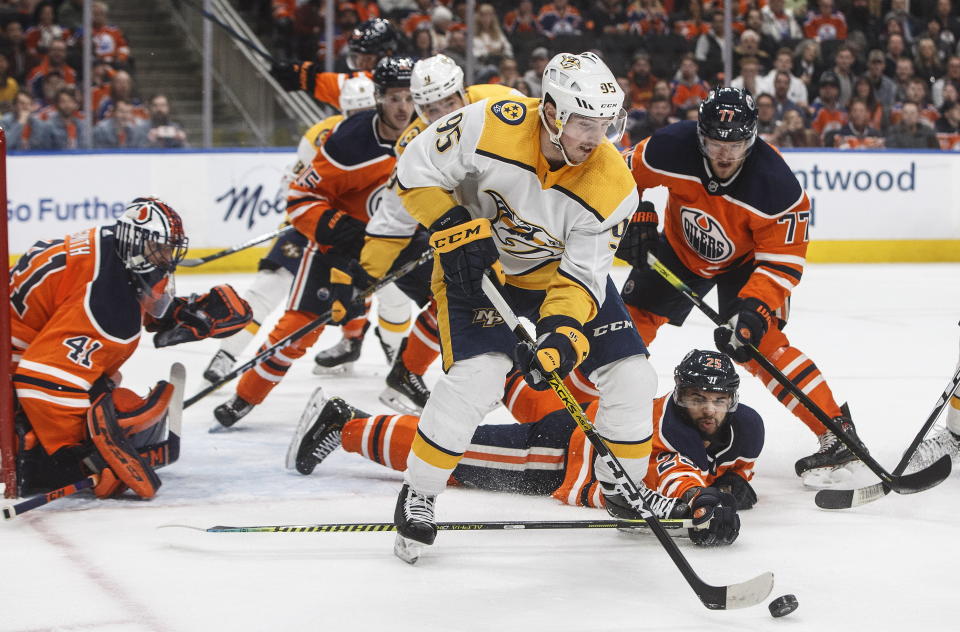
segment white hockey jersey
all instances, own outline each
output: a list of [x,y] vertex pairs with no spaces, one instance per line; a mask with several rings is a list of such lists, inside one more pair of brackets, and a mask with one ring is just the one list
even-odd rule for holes
[[539,100],[526,98],[487,99],[468,106],[438,120],[410,142],[396,165],[400,198],[413,217],[427,227],[456,204],[463,204],[473,217],[489,218],[507,282],[520,288],[547,290],[540,317],[560,314],[570,316],[583,323],[593,318],[604,299],[606,278],[623,230],[639,203],[636,185],[624,161],[612,144],[604,141],[582,165],[551,170],[540,150]]

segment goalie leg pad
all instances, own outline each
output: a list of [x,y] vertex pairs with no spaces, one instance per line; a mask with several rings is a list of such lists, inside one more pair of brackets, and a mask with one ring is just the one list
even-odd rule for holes
[[174,393],[174,386],[166,381],[160,380],[144,399],[132,391],[122,387],[114,389],[111,394],[117,414],[117,422],[134,447],[141,448],[152,443],[157,443],[163,439],[166,431],[166,421],[169,404]]
[[[92,442],[103,462],[105,469],[101,471],[101,486],[113,477],[131,489],[141,498],[148,499],[153,497],[161,484],[159,477],[141,457],[131,443],[118,423],[117,414],[112,398],[102,394],[93,404],[87,414],[87,424]],[[107,495],[111,495],[117,491],[113,490]]]

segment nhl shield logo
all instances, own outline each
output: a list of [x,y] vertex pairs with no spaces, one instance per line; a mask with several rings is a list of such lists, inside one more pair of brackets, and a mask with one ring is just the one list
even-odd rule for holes
[[681,213],[681,224],[686,243],[703,259],[710,262],[717,263],[727,260],[733,255],[734,249],[732,242],[716,219],[701,210],[682,206]]

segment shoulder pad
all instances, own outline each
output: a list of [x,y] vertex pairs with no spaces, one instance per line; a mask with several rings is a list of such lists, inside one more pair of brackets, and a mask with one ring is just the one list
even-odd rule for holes
[[798,180],[781,155],[763,140],[758,138],[744,165],[743,170],[736,180],[728,189],[727,194],[736,201],[744,203],[764,215],[777,216],[791,209],[803,197],[804,192]]
[[342,121],[333,131],[322,148],[323,153],[336,163],[340,165],[349,166],[359,165],[387,154],[393,155],[393,148],[384,146],[379,143],[374,130],[374,121],[375,111],[362,111]]
[[[661,171],[684,176],[694,176],[701,179],[706,178],[706,173],[703,167],[703,159],[699,151],[699,142],[697,136],[697,123],[693,121],[683,121],[666,126],[654,133],[647,142],[642,158],[650,168]],[[637,156],[634,160],[641,157]]]
[[113,229],[105,228],[99,231],[98,256],[99,260],[97,273],[91,282],[87,299],[89,316],[96,326],[104,333],[114,338],[128,340],[139,335],[142,325],[142,314],[129,274],[115,250]]
[[739,455],[748,458],[758,458],[762,450],[765,438],[765,431],[762,419],[755,409],[741,403],[731,415],[728,421],[734,429],[736,435],[737,451]]

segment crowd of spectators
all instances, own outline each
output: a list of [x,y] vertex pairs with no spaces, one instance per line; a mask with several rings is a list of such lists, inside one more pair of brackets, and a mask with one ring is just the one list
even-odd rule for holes
[[108,22],[108,5],[103,2],[92,2],[93,73],[92,80],[92,140],[86,137],[84,121],[89,113],[82,111],[81,78],[83,0],[0,0],[0,125],[6,133],[8,148],[12,150],[62,150],[88,147],[109,148],[184,147],[187,141],[183,128],[171,120],[169,102],[163,94],[155,94],[144,104],[138,96],[133,79],[134,61],[123,31]]
[[[960,24],[957,7],[951,0],[739,0],[732,4],[732,85],[748,89],[758,103],[762,138],[782,147],[829,147],[848,149],[893,147],[960,149]],[[475,82],[501,82],[531,96],[539,96],[539,74],[553,52],[594,50],[608,62],[627,94],[630,142],[636,142],[672,121],[695,117],[697,106],[713,86],[724,81],[723,59],[725,50],[723,0],[495,0],[477,3],[473,52],[476,58]],[[341,62],[350,30],[362,20],[378,16],[389,19],[407,39],[407,52],[419,58],[442,52],[463,66],[466,53],[465,0],[364,0],[337,3],[334,50]],[[238,0],[272,18],[277,55],[287,58],[322,60],[328,51],[323,39],[324,3],[320,0]]]

